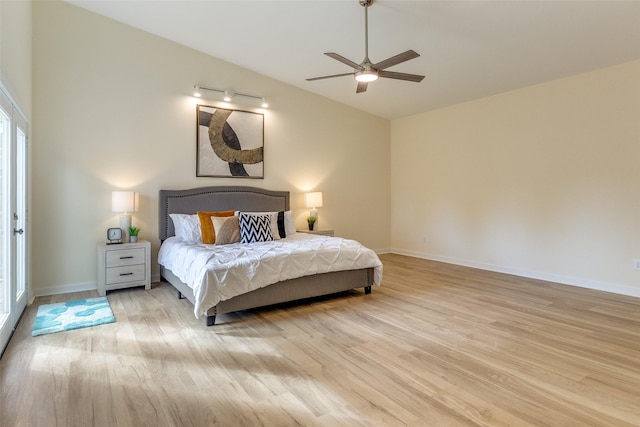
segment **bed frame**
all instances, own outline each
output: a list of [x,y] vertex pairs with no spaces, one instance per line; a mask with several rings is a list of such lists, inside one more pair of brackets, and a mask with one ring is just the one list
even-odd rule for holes
[[[175,213],[194,214],[198,211],[218,211],[229,210],[252,211],[284,211],[290,209],[289,191],[272,191],[258,188],[242,186],[218,186],[181,190],[161,190],[159,200],[159,235],[161,242],[175,234],[174,225],[168,214]],[[363,287],[365,294],[370,294],[373,282],[374,268],[359,269],[318,274],[279,282],[221,302],[206,312],[206,325],[211,326],[215,323],[216,315],[236,311],[332,294]],[[178,298],[186,298],[193,304],[195,300],[192,289],[180,280],[169,270],[161,266],[161,279],[171,284],[178,290]]]

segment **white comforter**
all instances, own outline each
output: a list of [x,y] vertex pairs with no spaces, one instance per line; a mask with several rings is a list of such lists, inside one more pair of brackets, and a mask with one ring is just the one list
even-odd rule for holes
[[321,273],[374,267],[374,284],[381,285],[383,266],[376,254],[356,241],[340,238],[297,233],[284,239],[268,242],[245,244],[239,243],[223,245],[188,244],[178,241],[173,237],[166,240],[161,247],[157,261],[193,289],[195,300],[194,314],[198,317],[219,302],[280,281]]

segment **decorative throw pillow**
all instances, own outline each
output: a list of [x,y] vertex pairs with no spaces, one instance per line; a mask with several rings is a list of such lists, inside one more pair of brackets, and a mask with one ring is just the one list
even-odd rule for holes
[[214,217],[226,217],[233,216],[235,211],[231,210],[230,211],[208,212],[198,211],[197,214],[199,218],[201,230],[202,242],[205,244],[214,244],[216,240],[216,235],[211,218]]
[[240,242],[241,239],[240,235],[239,220],[237,216],[218,217],[212,216],[211,218],[212,224],[215,230],[215,245],[222,245]]
[[287,236],[284,229],[284,224],[283,220],[279,220],[279,214],[284,212],[241,212],[248,215],[264,215],[269,214],[271,218],[271,233],[274,240],[279,240]]
[[271,214],[267,213],[265,214],[248,214],[241,211],[238,216],[240,229],[241,241],[243,243],[248,243],[272,241],[273,237],[271,231]]
[[[286,237],[285,224],[285,211],[275,212],[272,218],[272,235],[275,227],[275,232],[278,236],[278,239]],[[276,223],[274,228],[274,218]]]
[[202,241],[200,224],[198,215],[194,214],[193,215],[185,214],[169,214],[174,224],[175,234],[177,239],[186,243],[199,243]]
[[278,240],[280,239],[296,233],[295,225],[294,224],[292,211],[281,211],[277,212],[242,212],[251,215],[258,215],[271,214],[271,231],[274,240]]

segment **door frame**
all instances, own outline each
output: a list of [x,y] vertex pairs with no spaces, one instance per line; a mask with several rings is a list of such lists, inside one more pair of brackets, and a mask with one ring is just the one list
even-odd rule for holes
[[[29,258],[29,207],[30,201],[29,178],[30,151],[29,144],[29,121],[1,80],[0,83],[0,105],[5,113],[9,116],[10,123],[9,144],[8,151],[9,161],[4,163],[9,167],[9,182],[5,187],[9,197],[6,214],[8,218],[3,225],[8,242],[0,242],[6,248],[7,252],[5,259],[9,261],[9,265],[3,286],[8,287],[5,292],[9,310],[7,318],[0,327],[0,355],[4,351],[15,328],[30,299],[29,277],[30,273]],[[17,298],[19,278],[24,281],[24,292]],[[24,134],[24,141],[18,141],[18,127]],[[14,230],[23,230],[22,233],[14,233]],[[23,208],[24,212],[18,212],[19,207]],[[20,143],[24,143],[23,147],[18,148]],[[19,160],[24,164],[19,166]],[[23,173],[20,178],[18,172]]]

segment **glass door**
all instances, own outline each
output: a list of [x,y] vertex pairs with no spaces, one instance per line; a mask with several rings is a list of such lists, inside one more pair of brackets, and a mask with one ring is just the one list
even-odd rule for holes
[[17,108],[2,85],[0,83],[0,352],[4,349],[16,324],[26,305],[28,297],[27,286],[27,199],[27,173],[28,155],[27,144],[28,140],[27,133],[28,126],[24,117]]

